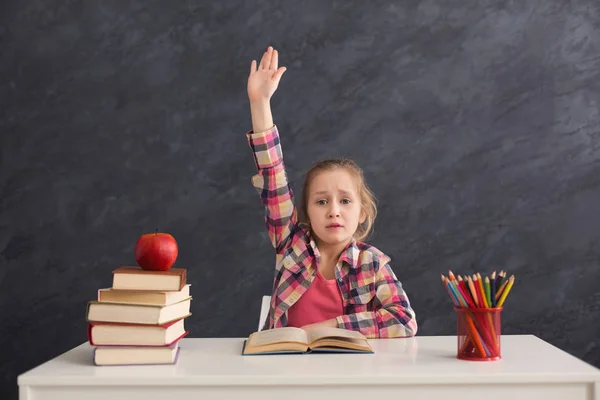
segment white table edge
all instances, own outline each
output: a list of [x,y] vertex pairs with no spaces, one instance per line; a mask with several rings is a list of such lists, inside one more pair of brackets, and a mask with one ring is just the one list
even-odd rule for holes
[[[170,385],[187,386],[219,387],[224,386],[283,386],[306,383],[305,378],[297,378],[286,376],[285,380],[281,382],[281,376],[263,377],[257,382],[255,378],[244,376],[236,376],[235,382],[230,375],[214,376],[207,377],[190,376],[155,378],[149,382],[145,377],[126,377],[121,378],[110,377],[110,386],[166,386]],[[567,374],[519,375],[509,374],[505,375],[483,376],[474,375],[466,378],[461,375],[460,384],[519,383],[595,383],[597,388],[600,384],[600,369],[580,359],[549,343],[543,342],[590,367],[590,373],[583,373],[579,372],[571,376]],[[74,381],[72,377],[51,376],[37,377],[32,374],[39,367],[87,343],[87,341],[19,375],[17,381],[18,386],[85,386],[96,385],[99,377],[79,377]],[[435,377],[435,381],[429,376],[410,376],[404,377],[380,375],[375,378],[371,377],[368,383],[386,386],[408,385],[412,384],[447,385],[457,384],[457,376],[449,375]],[[366,384],[351,377],[337,376],[311,377],[311,385],[343,385],[360,386]],[[535,337],[544,341],[534,335],[527,334],[523,335],[502,335],[507,336]],[[221,338],[242,341],[246,338]],[[98,366],[95,368],[115,368],[110,366]],[[220,339],[218,338],[190,338],[194,339]],[[141,368],[153,368],[150,366],[141,366]]]

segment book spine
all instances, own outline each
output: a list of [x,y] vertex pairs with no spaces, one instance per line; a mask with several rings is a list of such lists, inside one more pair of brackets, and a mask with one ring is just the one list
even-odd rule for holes
[[88,323],[87,325],[87,329],[86,329],[88,340],[90,344],[90,345],[95,346],[92,339],[92,325]]

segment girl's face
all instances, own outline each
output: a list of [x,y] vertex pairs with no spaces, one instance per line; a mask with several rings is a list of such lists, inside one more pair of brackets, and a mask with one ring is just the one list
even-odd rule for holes
[[359,224],[365,221],[366,215],[362,207],[356,182],[351,173],[342,168],[337,168],[332,170],[321,171],[315,175],[309,185],[307,200],[307,214],[314,234],[323,242],[329,245],[338,245],[350,242]]

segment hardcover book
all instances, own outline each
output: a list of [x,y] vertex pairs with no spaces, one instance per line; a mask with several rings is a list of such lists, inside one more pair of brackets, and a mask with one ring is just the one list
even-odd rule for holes
[[284,327],[256,332],[250,335],[243,345],[242,355],[290,354],[315,353],[374,353],[366,338],[360,332],[330,327],[321,327],[304,330],[300,328],[290,327]]

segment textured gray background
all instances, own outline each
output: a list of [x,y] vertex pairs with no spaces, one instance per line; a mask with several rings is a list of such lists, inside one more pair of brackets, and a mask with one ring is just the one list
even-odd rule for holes
[[260,297],[270,291],[274,255],[265,233],[261,204],[249,180],[255,167],[243,133],[251,126],[245,87],[250,62],[271,43],[281,51],[280,64],[289,67],[273,100],[275,120],[280,127],[290,180],[299,193],[303,173],[316,159],[343,154],[361,163],[379,201],[380,215],[370,242],[390,255],[418,315],[421,335],[452,334],[456,326],[452,308],[438,275],[450,268],[459,273],[506,269],[518,277],[503,314],[505,334],[532,333],[586,361],[600,367],[599,333],[600,282],[600,3],[596,0],[494,1],[229,1],[225,2],[165,1],[9,1],[0,5],[0,353],[1,399],[15,399],[17,375],[85,341],[85,303],[95,298],[97,288],[110,286],[112,268],[133,263],[133,245],[139,235],[156,229],[172,233],[181,245],[177,267],[187,267],[194,297],[189,325],[192,337],[245,336],[256,328]]

